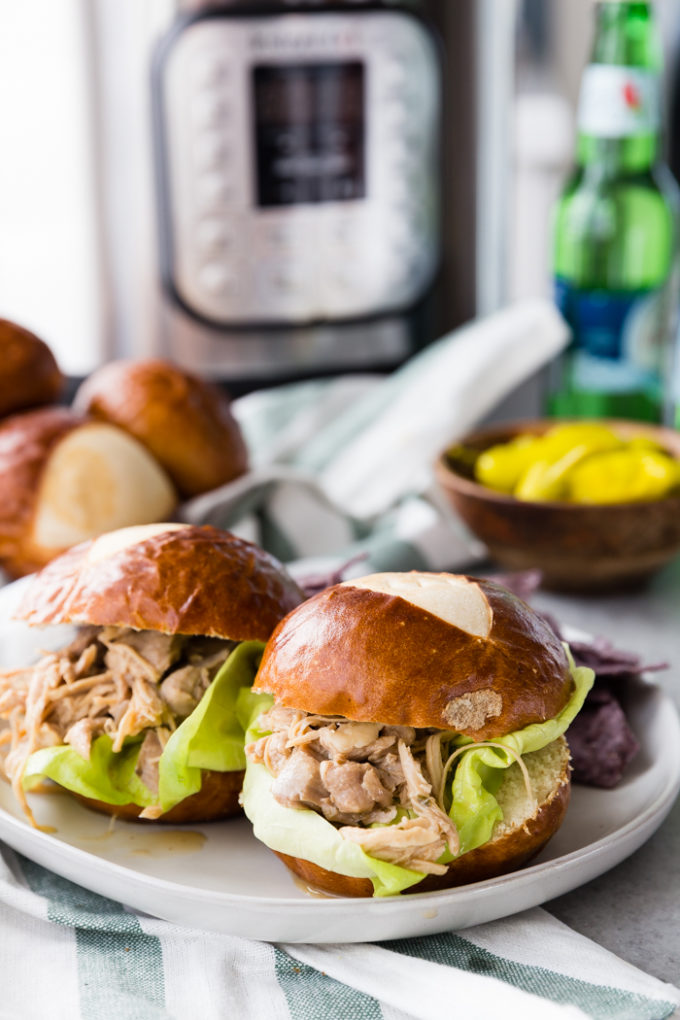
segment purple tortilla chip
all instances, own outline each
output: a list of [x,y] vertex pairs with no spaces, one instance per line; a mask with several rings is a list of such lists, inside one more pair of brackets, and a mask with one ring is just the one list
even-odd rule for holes
[[581,711],[567,731],[567,739],[572,753],[573,781],[603,788],[613,788],[620,780],[625,768],[639,750],[639,744],[628,724],[621,705],[614,695],[606,689],[595,688],[590,693]]
[[325,589],[343,581],[345,574],[349,568],[360,562],[367,559],[368,555],[366,552],[361,552],[345,561],[336,569],[321,573],[306,576],[297,580],[307,598],[309,598]]

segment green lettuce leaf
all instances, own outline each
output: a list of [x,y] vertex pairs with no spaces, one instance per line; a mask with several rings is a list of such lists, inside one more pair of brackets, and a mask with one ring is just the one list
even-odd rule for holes
[[200,789],[202,770],[239,771],[245,769],[244,739],[245,729],[254,714],[259,714],[263,696],[252,694],[251,688],[264,646],[261,641],[241,642],[231,653],[217,674],[194,711],[182,723],[167,742],[159,760],[159,791],[157,796],[134,774],[143,735],[126,740],[123,750],[113,753],[111,737],[103,734],[93,741],[89,761],[68,745],[40,749],[29,757],[23,779],[24,787],[29,790],[46,777],[75,793],[112,804],[132,803],[144,808],[159,802],[164,812]]
[[394,895],[419,882],[424,876],[420,873],[376,859],[366,854],[359,845],[344,839],[336,828],[319,814],[311,810],[286,808],[276,801],[271,792],[271,775],[264,765],[248,763],[242,795],[244,809],[253,826],[255,836],[272,849],[307,860],[340,874],[372,880],[376,897]]
[[258,697],[250,691],[264,646],[260,641],[240,642],[231,653],[194,710],[173,733],[162,752],[159,762],[159,802],[164,812],[201,788],[201,773],[203,769],[227,772],[245,770],[244,729],[239,720],[237,710],[240,697]]
[[[258,839],[273,850],[309,861],[339,874],[372,879],[375,896],[394,895],[415,885],[424,878],[424,874],[381,861],[365,853],[358,845],[343,839],[336,827],[321,815],[309,809],[287,808],[277,802],[271,793],[271,776],[265,766],[248,762],[242,796],[242,804]],[[539,750],[563,734],[580,709],[594,679],[593,670],[575,667],[567,649],[574,686],[569,702],[555,718],[544,723],[534,724],[499,739],[510,751],[474,747],[462,754],[454,775],[452,789],[454,800],[451,815],[461,834],[461,854],[488,840],[501,811],[495,796],[502,782],[504,770],[516,761],[511,750],[519,754]],[[254,718],[246,733],[246,744],[266,734]],[[448,853],[439,858],[442,864],[452,860],[453,856]],[[470,738],[459,738],[461,745]]]
[[79,753],[67,744],[40,749],[29,757],[23,778],[23,785],[28,791],[47,777],[63,787],[83,796],[116,805],[134,803],[142,807],[150,806],[155,800],[155,796],[134,773],[141,744],[141,738],[127,739],[121,752],[113,752],[111,738],[103,733],[93,742],[89,760],[83,759]]
[[[564,734],[579,711],[594,681],[593,670],[583,667],[575,667],[569,648],[565,645],[575,689],[570,699],[558,715],[552,719],[531,725],[497,739],[507,750],[494,747],[474,747],[462,754],[455,770],[451,789],[452,801],[450,815],[459,833],[461,855],[489,841],[495,823],[503,816],[495,796],[502,780],[502,771],[514,763],[519,756],[541,749]],[[461,746],[470,741],[464,737],[453,741]]]

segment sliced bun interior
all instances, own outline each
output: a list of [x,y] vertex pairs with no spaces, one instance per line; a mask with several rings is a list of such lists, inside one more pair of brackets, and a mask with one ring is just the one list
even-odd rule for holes
[[92,422],[65,408],[55,407],[15,415],[0,424],[0,489],[4,497],[0,501],[0,563],[11,576],[20,576],[38,569],[69,547],[115,528],[165,519],[171,516],[177,503],[177,493],[162,468],[141,444],[114,426]]
[[177,495],[166,474],[144,447],[121,430],[107,424],[89,423],[70,433],[54,450],[45,467],[37,497],[31,540],[35,548],[44,549],[51,558],[57,552],[103,533],[132,524],[144,524],[169,518],[176,504]]

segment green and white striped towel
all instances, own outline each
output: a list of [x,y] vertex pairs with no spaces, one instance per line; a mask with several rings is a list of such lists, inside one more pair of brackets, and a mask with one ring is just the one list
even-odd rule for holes
[[127,910],[123,906],[80,888],[5,848],[0,857],[0,982],[0,1017],[7,1020],[171,1020],[367,1020],[485,1020],[496,1016],[508,1020],[664,1020],[680,1005],[680,991],[642,973],[538,909],[462,931],[371,945],[274,945],[181,927]]
[[259,543],[301,573],[321,563],[335,563],[363,554],[360,570],[444,569],[471,563],[484,552],[449,511],[432,484],[434,461],[446,444],[475,425],[509,393],[559,353],[568,339],[567,327],[549,302],[522,303],[450,334],[424,350],[389,377],[354,376],[307,382],[256,392],[234,402],[233,411],[240,422],[251,454],[252,471],[229,485],[194,500],[183,507],[184,519],[229,528]]

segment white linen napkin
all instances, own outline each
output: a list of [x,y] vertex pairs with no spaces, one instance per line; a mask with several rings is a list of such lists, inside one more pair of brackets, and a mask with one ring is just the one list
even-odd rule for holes
[[307,382],[256,392],[234,402],[233,410],[242,427],[251,455],[252,471],[232,483],[184,504],[182,519],[229,528],[261,544],[279,558],[302,569],[313,567],[320,557],[333,562],[364,555],[361,570],[436,569],[464,566],[483,555],[483,550],[453,515],[433,485],[433,463],[447,444],[467,431],[519,384],[558,354],[568,340],[568,330],[551,303],[531,300],[459,329],[424,350],[387,377],[353,376]]

